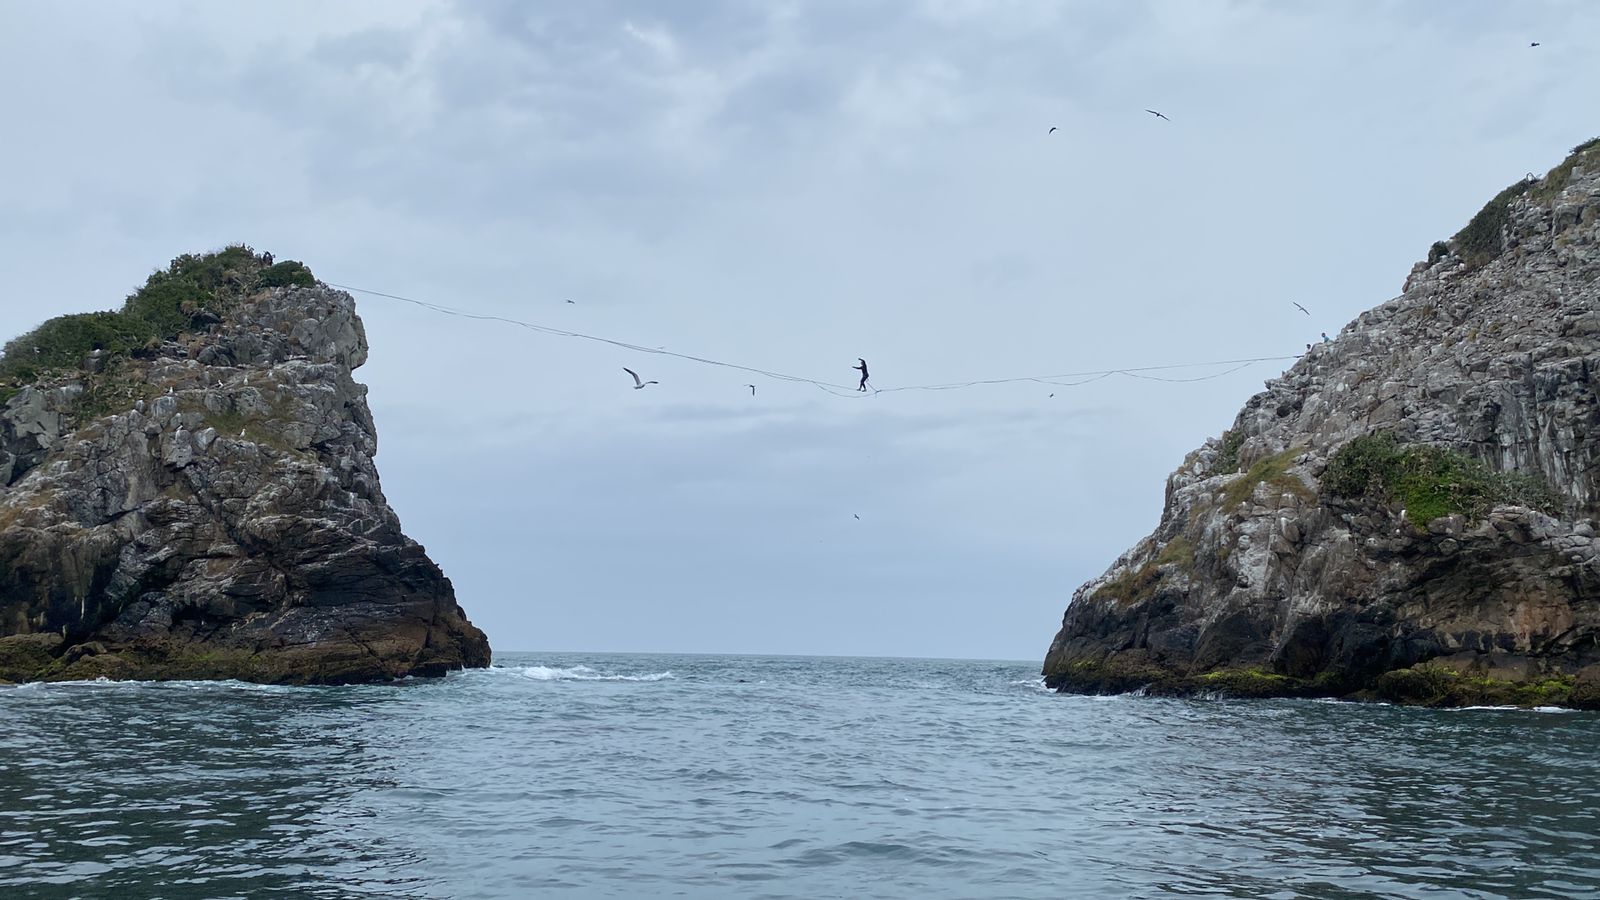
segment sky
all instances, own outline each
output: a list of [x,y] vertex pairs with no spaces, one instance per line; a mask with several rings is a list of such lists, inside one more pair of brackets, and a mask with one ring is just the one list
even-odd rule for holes
[[[172,257],[240,242],[305,262],[326,281],[848,386],[863,356],[881,393],[860,395],[438,313],[373,295],[356,294],[373,351],[357,378],[370,386],[383,488],[406,528],[452,578],[461,604],[499,650],[759,653],[1041,659],[1072,593],[1157,525],[1166,477],[1289,361],[1150,372],[1184,383],[1114,375],[1068,387],[1024,381],[937,392],[888,388],[1289,355],[1397,293],[1411,266],[1509,182],[1556,165],[1573,145],[1598,134],[1600,4],[1584,2],[1199,2],[1195,0],[868,0],[532,3],[519,0],[0,3],[0,274],[0,340],[58,314],[110,308]],[[635,391],[623,365],[661,383]]]

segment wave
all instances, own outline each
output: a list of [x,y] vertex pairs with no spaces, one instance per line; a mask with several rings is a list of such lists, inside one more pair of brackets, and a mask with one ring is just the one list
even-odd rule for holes
[[558,667],[538,665],[498,667],[490,671],[512,673],[521,677],[537,681],[601,681],[624,682],[653,682],[676,678],[671,671],[654,673],[634,674],[619,674],[603,672],[584,665],[568,667]]
[[313,685],[285,685],[257,683],[231,679],[191,680],[158,680],[112,679],[101,676],[93,679],[85,679],[39,682],[29,682],[13,685],[0,685],[0,690],[23,692],[89,688],[121,690],[144,689],[207,691],[245,691],[275,693],[325,689],[329,686]]
[[1446,707],[1446,711],[1466,712],[1471,711],[1499,711],[1565,714],[1579,711],[1571,708],[1548,706],[1524,707],[1507,705],[1472,705],[1459,707]]

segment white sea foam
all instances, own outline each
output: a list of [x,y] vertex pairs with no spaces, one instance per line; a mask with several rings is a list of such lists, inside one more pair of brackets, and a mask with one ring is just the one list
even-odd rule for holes
[[603,672],[584,665],[563,668],[539,665],[513,666],[495,670],[516,674],[527,679],[539,681],[606,681],[629,682],[654,682],[676,677],[669,671],[665,672],[638,674],[619,674]]
[[1485,705],[1452,707],[1448,711],[1501,711],[1547,713],[1570,713],[1578,711],[1573,709],[1549,706],[1530,707],[1532,708],[1506,705],[1491,706]]
[[6,688],[17,691],[34,691],[65,690],[87,688],[122,690],[145,689],[179,689],[199,691],[248,691],[276,693],[304,690],[309,686],[276,685],[253,683],[230,679],[220,680],[115,680],[103,676],[92,679],[56,681],[52,682],[28,682]]

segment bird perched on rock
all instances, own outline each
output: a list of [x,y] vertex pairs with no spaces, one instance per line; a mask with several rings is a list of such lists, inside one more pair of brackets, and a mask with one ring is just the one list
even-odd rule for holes
[[641,389],[647,385],[660,383],[657,381],[641,381],[640,376],[632,370],[623,366],[625,372],[632,376],[635,382],[634,390]]

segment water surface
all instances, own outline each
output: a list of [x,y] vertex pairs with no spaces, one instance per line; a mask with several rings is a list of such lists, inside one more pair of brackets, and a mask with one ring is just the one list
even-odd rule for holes
[[877,659],[502,653],[495,669],[388,686],[292,689],[227,683],[84,683],[0,688],[0,897],[170,898],[846,897],[1600,897],[1600,714],[1418,709],[1302,701],[1221,701],[1057,696],[1040,688],[1034,663]]

